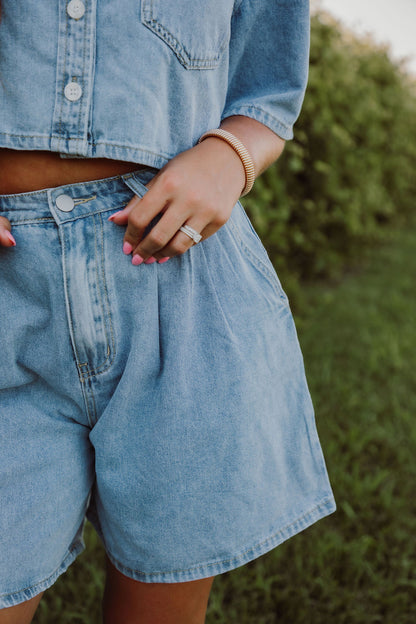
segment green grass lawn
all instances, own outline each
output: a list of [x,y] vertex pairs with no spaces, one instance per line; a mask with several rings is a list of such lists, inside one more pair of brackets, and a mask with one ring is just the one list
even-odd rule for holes
[[[349,272],[336,284],[304,284],[293,307],[310,387],[316,411],[318,428],[338,508],[334,513],[254,562],[215,579],[206,624],[414,624],[416,620],[416,498],[415,494],[416,416],[416,231],[409,227],[393,230],[387,243],[366,253],[362,267]],[[35,619],[36,624],[78,623],[99,624],[101,595],[103,587],[103,552],[93,531],[87,526],[87,550],[44,597]]]

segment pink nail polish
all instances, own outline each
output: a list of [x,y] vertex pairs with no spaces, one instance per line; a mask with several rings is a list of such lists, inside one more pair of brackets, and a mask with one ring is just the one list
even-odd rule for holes
[[133,250],[133,248],[131,244],[126,241],[123,245],[123,253],[127,255],[129,255]]
[[16,244],[16,242],[14,238],[10,232],[8,231],[6,231],[6,235],[9,240],[11,241],[13,246],[17,245]]
[[170,259],[170,257],[165,257],[159,260],[158,259],[158,263],[163,263]]
[[138,254],[135,254],[132,259],[132,264],[136,266],[141,264],[143,262],[143,258]]
[[108,221],[111,221],[117,216],[123,212],[123,210],[120,210],[110,216],[108,219]]
[[155,258],[151,256],[152,257],[149,257],[146,261],[145,259],[145,264],[150,264],[156,261],[156,258]]

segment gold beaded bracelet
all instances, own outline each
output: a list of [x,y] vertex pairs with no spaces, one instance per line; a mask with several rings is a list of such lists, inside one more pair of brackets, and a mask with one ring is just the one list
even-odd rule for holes
[[217,137],[227,142],[235,151],[241,159],[245,171],[246,181],[245,186],[242,192],[241,196],[246,195],[252,189],[255,179],[255,171],[253,162],[247,150],[241,141],[231,133],[219,128],[217,129],[209,130],[202,135],[198,141],[200,143],[205,139],[209,137]]

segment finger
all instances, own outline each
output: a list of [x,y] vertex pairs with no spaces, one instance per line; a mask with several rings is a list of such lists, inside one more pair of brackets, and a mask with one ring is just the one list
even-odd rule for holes
[[[170,240],[168,245],[156,254],[157,258],[160,256],[166,256],[170,257],[184,253],[179,250],[182,248],[186,250],[198,243],[180,230],[178,230],[177,234]],[[183,224],[188,225],[201,235],[200,242],[208,238],[219,230],[223,226],[225,222],[211,221],[206,224],[206,221],[198,220],[190,220]]]
[[147,234],[139,243],[132,252],[135,259],[135,264],[140,262],[140,258],[145,261],[151,258],[161,259],[167,256],[167,254],[156,253],[165,247],[181,226],[190,214],[178,208],[173,204],[165,211],[163,215]]
[[8,219],[0,216],[0,245],[7,247],[15,246],[16,242],[11,232],[11,225]]
[[[159,256],[164,257],[168,256],[170,257],[183,254],[196,244],[193,239],[178,228],[178,229],[174,236],[170,239],[169,243],[156,254],[157,259]],[[182,224],[189,226],[202,235],[201,241],[204,240],[204,233],[210,229],[206,219],[204,221],[200,216],[199,219],[196,215],[184,223]]]
[[[198,242],[205,240],[219,230],[227,221],[229,217],[226,217],[225,214],[218,214],[211,210],[206,210],[190,216],[189,220],[185,220],[181,225],[186,225],[194,230],[202,237]],[[160,249],[153,255],[157,259],[179,255],[185,252],[193,245],[197,244],[193,237],[181,230],[179,226],[176,233],[165,247]]]
[[[134,208],[138,205],[142,198],[135,194],[132,198],[124,208],[111,215],[107,220],[113,222],[119,225],[127,225],[129,215]],[[145,186],[149,190],[154,184],[157,176],[156,174]]]
[[128,221],[128,218],[132,210],[138,206],[142,198],[141,198],[135,194],[132,198],[123,209],[119,210],[111,215],[107,220],[113,222],[118,225],[126,225]]
[[123,251],[128,254],[132,252],[142,239],[145,230],[153,218],[158,214],[165,211],[168,206],[166,197],[156,186],[152,193],[148,192],[144,197],[135,202],[129,214],[127,225],[123,241]]

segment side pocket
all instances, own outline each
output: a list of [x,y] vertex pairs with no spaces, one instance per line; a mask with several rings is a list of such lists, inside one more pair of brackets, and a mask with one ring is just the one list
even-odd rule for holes
[[252,265],[264,275],[284,302],[288,303],[288,299],[266,250],[262,242],[248,216],[242,204],[238,201],[233,210],[231,216],[227,222],[233,234],[235,239]]
[[[145,186],[156,174],[158,170],[151,168],[146,168],[145,170],[141,170],[134,172],[125,174],[121,176],[125,185],[137,196],[142,199],[149,189]],[[144,238],[159,220],[164,213],[161,211],[152,219],[144,231],[143,238]]]

